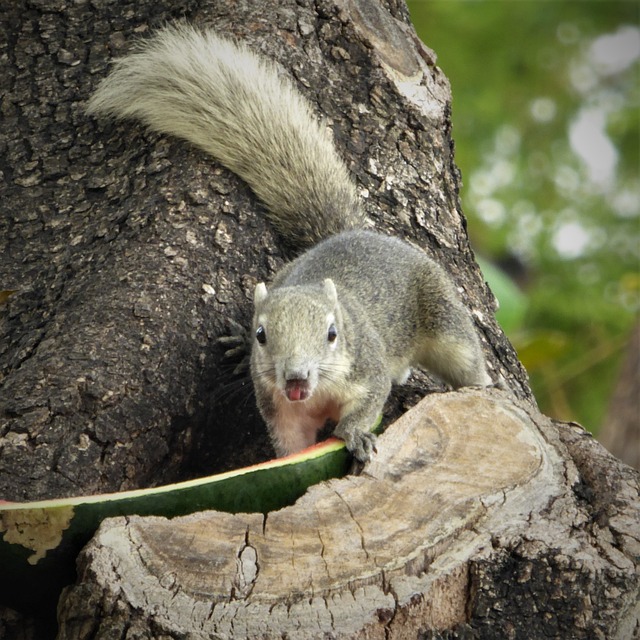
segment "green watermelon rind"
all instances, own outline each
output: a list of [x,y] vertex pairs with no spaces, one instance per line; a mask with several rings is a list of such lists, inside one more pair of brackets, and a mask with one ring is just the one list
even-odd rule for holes
[[2,578],[0,582],[0,603],[22,609],[46,602],[53,607],[63,586],[72,582],[75,576],[75,560],[79,551],[90,539],[105,518],[130,515],[174,517],[207,510],[215,510],[233,513],[267,513],[292,504],[312,485],[328,479],[342,477],[348,472],[351,459],[341,439],[331,438],[297,454],[216,475],[154,488],[114,493],[21,503],[0,501],[0,563]]

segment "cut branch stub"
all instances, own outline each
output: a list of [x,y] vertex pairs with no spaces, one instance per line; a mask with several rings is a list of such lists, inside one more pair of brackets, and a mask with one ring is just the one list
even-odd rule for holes
[[106,521],[80,558],[81,582],[64,596],[61,608],[62,638],[80,638],[81,621],[96,615],[95,602],[85,611],[86,598],[73,596],[88,588],[100,593],[102,624],[118,626],[117,618],[126,609],[128,622],[146,610],[166,632],[197,628],[205,634],[251,638],[289,633],[294,637],[356,636],[368,628],[367,637],[377,637],[376,629],[401,638],[405,619],[418,609],[422,621],[428,620],[434,628],[447,628],[465,621],[469,586],[467,560],[490,548],[491,536],[524,523],[531,513],[543,509],[563,488],[562,469],[554,449],[548,446],[530,416],[504,393],[470,391],[430,396],[392,425],[378,440],[378,453],[361,475],[315,485],[294,505],[266,515],[205,512],[174,519],[132,517]]

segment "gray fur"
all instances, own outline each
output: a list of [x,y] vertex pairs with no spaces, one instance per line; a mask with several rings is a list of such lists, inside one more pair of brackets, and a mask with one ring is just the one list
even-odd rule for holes
[[299,249],[305,248],[334,233],[361,226],[363,218],[355,187],[326,130],[319,123],[306,100],[272,61],[257,56],[244,46],[220,37],[210,30],[202,31],[185,24],[165,27],[149,39],[139,42],[130,54],[117,60],[88,103],[88,114],[139,120],[153,130],[185,139],[208,153],[246,181],[259,198],[267,205],[271,222],[287,241]]
[[[314,395],[326,393],[349,410],[340,412],[336,432],[359,459],[367,461],[373,450],[373,440],[367,431],[380,415],[393,383],[404,383],[412,367],[418,366],[431,371],[453,387],[491,385],[484,358],[470,314],[459,299],[452,282],[441,268],[421,251],[398,239],[363,230],[343,232],[320,243],[284,267],[276,277],[270,290],[255,301],[254,330],[262,324],[267,331],[266,345],[254,344],[251,365],[258,401],[279,454],[291,453],[288,443],[300,433],[291,434],[290,421],[277,416],[287,414],[290,404],[283,395],[287,374],[287,363],[292,354],[308,366],[300,377],[310,382]],[[296,414],[296,424],[305,423],[305,431],[312,435],[322,428],[327,418],[336,418],[327,401],[328,410],[323,413],[316,408],[305,413],[305,420]],[[327,312],[335,317],[339,344],[331,353],[327,349]],[[337,300],[330,301],[322,291],[325,278],[331,278],[337,292]],[[314,441],[310,434],[304,442],[307,446]]]
[[360,461],[368,460],[375,449],[375,437],[368,432],[382,410],[393,383],[404,383],[412,366],[421,366],[436,374],[453,387],[491,384],[474,324],[446,273],[424,253],[401,240],[361,230],[363,218],[353,183],[334,147],[303,97],[272,63],[212,33],[184,25],[162,29],[117,63],[89,102],[89,113],[141,120],[152,129],[182,137],[199,146],[244,179],[269,209],[269,218],[287,242],[300,249],[312,247],[280,271],[269,289],[261,282],[255,290],[251,370],[257,401],[278,455],[293,453],[311,444],[328,419],[337,422],[335,432]]

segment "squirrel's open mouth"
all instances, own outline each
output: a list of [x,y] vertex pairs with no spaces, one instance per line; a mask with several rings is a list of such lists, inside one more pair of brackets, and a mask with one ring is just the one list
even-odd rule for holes
[[305,401],[310,395],[309,381],[300,379],[287,380],[285,386],[285,395],[289,401]]

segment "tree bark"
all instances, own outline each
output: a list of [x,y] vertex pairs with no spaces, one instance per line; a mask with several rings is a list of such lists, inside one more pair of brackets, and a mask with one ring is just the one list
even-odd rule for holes
[[[105,124],[86,117],[83,107],[114,56],[121,55],[135,38],[175,16],[170,2],[142,1],[130,9],[104,2],[78,3],[12,0],[0,20],[7,51],[2,125],[4,186],[2,195],[0,280],[6,290],[15,290],[2,313],[0,423],[0,497],[17,501],[137,488],[220,471],[273,456],[246,381],[233,379],[214,342],[231,318],[247,326],[253,286],[270,278],[283,261],[283,251],[260,212],[260,205],[239,179],[184,142],[150,135],[135,123]],[[489,359],[522,397],[530,397],[526,379],[515,355],[493,319],[494,299],[478,273],[467,239],[458,199],[459,180],[452,156],[449,85],[426,48],[415,39],[404,5],[357,2],[213,2],[201,0],[190,3],[186,17],[198,24],[208,23],[282,63],[335,132],[336,142],[356,177],[369,217],[379,229],[414,240],[439,260],[456,277],[485,337]],[[413,396],[439,387],[423,378],[413,386]]]
[[[579,426],[557,425],[502,392],[465,392],[430,395],[396,422],[379,438],[379,453],[362,474],[315,485],[295,505],[267,515],[204,512],[172,520],[136,517],[107,520],[79,558],[79,584],[66,592],[59,608],[61,640],[120,637],[133,629],[149,638],[439,638],[631,638],[638,622],[638,574],[633,559],[639,553],[640,512],[624,504],[638,491],[637,478],[630,469],[617,465]],[[597,499],[583,497],[594,488],[571,460],[571,449],[617,473],[602,480]],[[610,504],[600,504],[605,491]]]
[[[337,145],[352,170],[374,227],[418,243],[453,275],[476,320],[491,368],[505,378],[510,393],[469,391],[445,395],[436,381],[419,374],[389,402],[388,418],[399,414],[422,395],[428,398],[381,437],[378,457],[360,475],[316,486],[294,506],[266,516],[207,513],[172,520],[132,518],[107,522],[79,560],[80,578],[59,603],[60,638],[279,637],[626,638],[638,625],[638,478],[575,425],[558,425],[537,414],[524,370],[493,317],[494,300],[474,263],[458,198],[459,176],[453,160],[449,87],[431,52],[417,40],[402,2],[367,0],[228,1],[192,0],[183,11],[195,24],[208,24],[279,61],[333,129]],[[134,38],[179,15],[169,1],[123,3],[12,0],[0,19],[0,42],[6,43],[0,142],[3,175],[0,274],[4,288],[13,291],[1,313],[0,497],[17,500],[118,490],[162,483],[251,463],[273,455],[244,379],[234,380],[215,342],[231,319],[247,325],[254,283],[269,279],[288,256],[260,213],[260,205],[241,181],[184,142],[148,134],[137,124],[104,125],[84,116],[83,105],[107,69],[110,58],[123,53]]]

